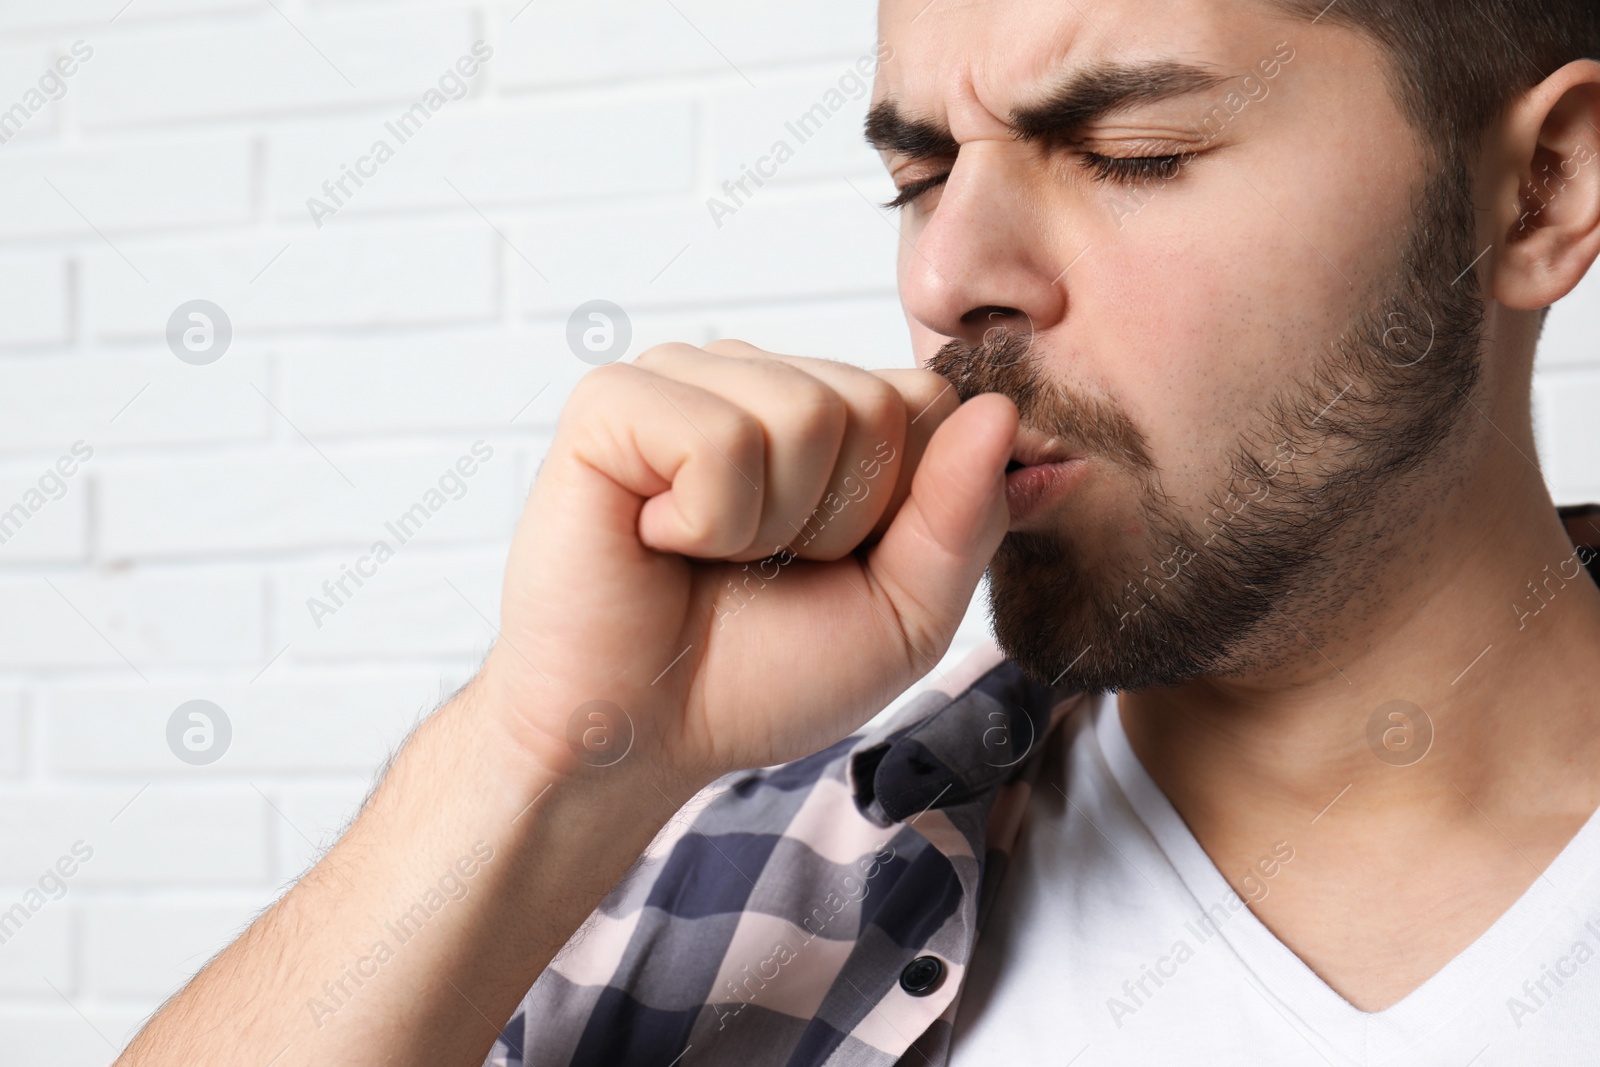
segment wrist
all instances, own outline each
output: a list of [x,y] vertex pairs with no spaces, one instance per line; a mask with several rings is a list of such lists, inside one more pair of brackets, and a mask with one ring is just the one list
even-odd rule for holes
[[[531,797],[547,788],[608,806],[614,800],[651,810],[665,802],[674,811],[717,777],[713,774],[688,770],[662,757],[661,747],[643,714],[634,715],[613,702],[600,699],[581,700],[558,695],[558,687],[539,680],[526,683],[526,672],[506,668],[503,647],[497,644],[478,673],[440,712],[452,729],[461,732],[480,758],[476,760],[492,781]],[[540,720],[566,726],[563,731],[543,725]]]

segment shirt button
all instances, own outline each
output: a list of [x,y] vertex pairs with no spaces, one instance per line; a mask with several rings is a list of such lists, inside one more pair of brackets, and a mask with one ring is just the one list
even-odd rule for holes
[[923,955],[914,959],[903,968],[899,978],[899,985],[910,995],[919,997],[929,995],[941,985],[945,972],[945,966],[937,956]]

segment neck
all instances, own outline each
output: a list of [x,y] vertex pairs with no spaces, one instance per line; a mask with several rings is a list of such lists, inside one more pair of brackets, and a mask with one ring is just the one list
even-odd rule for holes
[[[1530,466],[1533,445],[1514,447],[1484,424],[1476,472],[1416,522],[1365,549],[1385,560],[1340,576],[1357,594],[1337,600],[1321,591],[1273,612],[1273,625],[1301,634],[1297,651],[1263,671],[1197,678],[1177,686],[1125,692],[1119,698],[1122,720],[1134,750],[1203,843],[1248,850],[1334,812],[1353,840],[1402,816],[1411,828],[1497,814],[1572,830],[1600,805],[1600,733],[1591,727],[1600,680],[1600,589],[1582,568],[1537,469]],[[1341,603],[1336,618],[1318,618],[1317,601]]]

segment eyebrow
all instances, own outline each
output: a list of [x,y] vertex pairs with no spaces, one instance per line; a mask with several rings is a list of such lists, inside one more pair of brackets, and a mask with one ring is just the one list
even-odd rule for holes
[[864,131],[867,142],[880,152],[900,153],[913,159],[954,157],[960,148],[948,128],[932,120],[914,119],[902,113],[897,102],[892,98],[887,98],[872,107],[867,116]]
[[[1225,75],[1177,61],[1159,61],[1142,64],[1099,64],[1074,71],[1035,102],[1015,109],[1007,123],[1016,138],[1025,141],[1045,139],[1071,143],[1092,122],[1134,108],[1211,89],[1232,79]],[[935,121],[904,115],[895,99],[887,98],[869,110],[864,131],[867,142],[879,151],[898,153],[913,159],[954,158],[960,147],[947,127]]]

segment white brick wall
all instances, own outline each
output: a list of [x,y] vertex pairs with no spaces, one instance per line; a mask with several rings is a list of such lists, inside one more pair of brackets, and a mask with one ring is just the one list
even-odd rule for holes
[[[18,499],[79,441],[94,452],[0,552],[0,910],[50,884],[0,951],[0,1059],[6,1066],[103,1064],[153,1009],[334,839],[381,761],[417,719],[468,676],[492,637],[504,548],[558,410],[586,367],[565,350],[565,317],[578,302],[611,298],[633,315],[635,352],[661,340],[739,336],[777,350],[839,356],[870,365],[910,364],[893,282],[894,234],[863,200],[887,198],[890,186],[858,136],[865,100],[850,100],[747,207],[715,226],[703,204],[873,46],[874,5],[862,0],[775,0],[754,17],[736,0],[134,0],[23,0],[0,5],[0,108],[9,107],[79,40],[93,52],[0,153],[0,509]],[[1552,318],[1539,383],[1541,446],[1560,498],[1598,498],[1600,273]],[[331,616],[315,619],[306,605],[478,440],[495,450],[454,499]],[[306,207],[481,38],[496,50],[482,68],[320,226]],[[211,700],[227,711],[234,735],[227,756],[209,767],[179,763],[166,747],[167,718],[189,699]],[[177,361],[163,342],[169,315],[192,298],[219,303],[235,330],[228,354],[206,367]],[[79,841],[93,854],[58,883],[49,875]],[[963,654],[984,630],[973,611],[950,658]]]
[[[71,339],[71,317],[68,300],[71,283],[69,261],[61,255],[8,255],[0,260],[0,286],[7,295],[5,316],[0,316],[0,346],[47,345],[64,345]],[[19,156],[23,150],[20,137],[6,147],[15,147]]]

